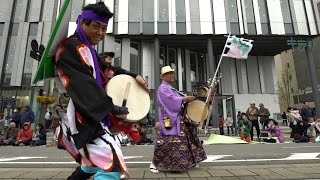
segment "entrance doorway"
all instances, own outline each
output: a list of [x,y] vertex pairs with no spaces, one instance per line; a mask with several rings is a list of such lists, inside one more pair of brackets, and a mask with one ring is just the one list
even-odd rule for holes
[[233,119],[233,126],[236,130],[235,131],[236,135],[237,133],[236,125],[237,123],[235,108],[235,104],[234,97],[233,95],[218,95],[214,97],[216,98],[215,99],[210,118],[210,121],[208,125],[209,128],[218,128],[218,119],[220,115],[223,115],[224,119],[226,118],[229,113]]

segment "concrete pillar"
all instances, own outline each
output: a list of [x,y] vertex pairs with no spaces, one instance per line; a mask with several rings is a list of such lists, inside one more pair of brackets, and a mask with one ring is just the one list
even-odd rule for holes
[[312,53],[312,46],[311,48],[312,42],[311,40],[308,40],[307,45],[305,50],[306,50],[308,66],[309,66],[309,70],[311,81],[313,95],[313,99],[315,103],[316,115],[318,118],[320,114],[320,100],[318,87],[318,83],[316,69]]
[[[155,102],[156,100],[156,93],[158,88],[160,84],[160,65],[159,61],[160,53],[160,45],[159,40],[160,39],[156,38],[154,40],[154,91],[155,89],[154,98]],[[156,122],[158,118],[158,110],[157,112],[158,107],[156,101],[155,104],[155,108]]]

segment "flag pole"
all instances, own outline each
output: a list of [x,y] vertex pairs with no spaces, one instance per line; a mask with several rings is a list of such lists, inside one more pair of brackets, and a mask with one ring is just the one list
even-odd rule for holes
[[[226,49],[227,44],[231,34],[229,33],[227,37],[227,40],[226,41],[221,55],[213,77],[210,87],[208,95],[205,103],[207,107],[209,102],[209,101],[211,97],[211,94],[213,90],[215,87],[216,76],[217,76],[219,70],[223,57],[224,53]],[[209,110],[207,119],[205,127],[205,135],[207,132],[207,128],[210,120],[211,112],[210,108],[209,107],[213,107],[210,105],[209,104],[208,111]]]

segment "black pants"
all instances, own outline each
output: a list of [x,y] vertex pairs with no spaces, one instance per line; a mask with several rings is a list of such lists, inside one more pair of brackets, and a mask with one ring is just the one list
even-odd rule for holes
[[224,135],[224,128],[223,127],[219,127],[220,133],[220,135]]
[[229,136],[230,134],[230,130],[231,128],[231,133],[234,134],[233,127],[231,126],[227,126],[227,132]]
[[288,125],[288,120],[287,119],[283,119],[282,125],[283,124],[284,125],[285,123],[287,127]]
[[52,121],[53,120],[46,120],[45,123],[45,127],[47,130],[51,127]]
[[253,140],[253,128],[255,127],[257,134],[258,139],[260,136],[260,131],[259,124],[258,120],[249,120],[252,122],[251,135],[251,140]]

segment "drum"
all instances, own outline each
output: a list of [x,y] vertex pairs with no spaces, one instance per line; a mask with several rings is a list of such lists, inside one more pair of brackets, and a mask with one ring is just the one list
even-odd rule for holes
[[199,87],[197,90],[197,96],[200,97],[207,97],[209,90],[209,88],[208,87],[202,86],[203,87]]
[[195,101],[190,102],[187,107],[187,117],[192,121],[196,123],[199,123],[203,121],[207,118],[208,114],[208,108],[204,102],[199,100],[193,100]]
[[138,84],[134,78],[128,75],[118,75],[114,77],[108,82],[106,89],[107,94],[112,98],[114,105],[127,107],[129,112],[125,121],[133,123],[137,122],[141,120],[148,114],[150,107],[150,100],[149,93],[139,84]]

